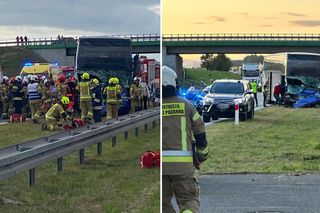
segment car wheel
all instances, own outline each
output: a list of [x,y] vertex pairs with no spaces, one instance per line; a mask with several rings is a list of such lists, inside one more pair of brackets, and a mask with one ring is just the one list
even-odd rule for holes
[[250,119],[252,119],[254,116],[254,104],[252,104],[251,109],[251,111],[247,114],[247,118]]
[[208,122],[210,122],[210,116],[204,115],[203,116],[203,121],[207,123]]
[[246,121],[247,119],[248,112],[247,111],[245,112],[240,114],[239,119],[240,117],[240,121]]
[[212,119],[214,120],[218,120],[218,116],[216,115],[212,115]]

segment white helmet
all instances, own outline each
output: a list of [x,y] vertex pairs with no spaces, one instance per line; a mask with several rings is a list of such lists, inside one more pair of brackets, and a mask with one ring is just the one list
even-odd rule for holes
[[18,81],[22,81],[22,77],[19,75],[15,77],[15,80]]
[[171,86],[176,87],[176,81],[177,77],[176,72],[172,69],[166,66],[163,66],[162,69],[162,85],[165,86]]
[[28,76],[25,76],[22,81],[23,84],[28,84],[29,82],[28,78],[26,77]]
[[37,75],[32,75],[30,80],[33,81],[38,81],[38,79]]
[[30,74],[28,74],[27,77],[28,80],[31,80],[32,75]]
[[49,80],[47,79],[46,78],[43,82],[44,84],[49,83]]
[[40,80],[43,81],[47,78],[45,76],[41,76]]
[[3,82],[9,81],[7,80],[10,79],[6,76],[3,76]]

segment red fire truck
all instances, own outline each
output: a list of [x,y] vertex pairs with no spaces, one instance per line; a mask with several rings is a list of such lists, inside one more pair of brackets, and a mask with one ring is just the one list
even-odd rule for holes
[[154,59],[149,59],[145,56],[140,56],[140,67],[137,76],[141,78],[144,78],[147,82],[150,85],[153,80],[157,78],[160,78],[160,63],[158,62]]

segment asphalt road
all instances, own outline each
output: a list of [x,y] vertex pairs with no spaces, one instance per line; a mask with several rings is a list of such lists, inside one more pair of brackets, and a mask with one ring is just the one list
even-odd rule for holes
[[206,213],[236,213],[259,212],[307,213],[316,213],[320,212],[320,174],[311,174],[298,176],[267,174],[241,174],[239,175],[202,175],[199,179],[201,190],[201,212]]

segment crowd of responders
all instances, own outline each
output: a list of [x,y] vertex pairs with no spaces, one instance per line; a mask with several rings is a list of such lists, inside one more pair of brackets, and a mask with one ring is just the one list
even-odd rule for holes
[[[98,79],[92,77],[87,73],[83,73],[78,81],[73,75],[67,77],[61,73],[55,81],[50,77],[31,75],[10,77],[4,76],[0,89],[0,111],[1,119],[13,122],[23,122],[29,117],[34,124],[41,123],[43,130],[57,130],[64,129],[66,122],[72,127],[83,124],[97,122],[110,119],[117,118],[119,114],[131,113],[159,105],[160,99],[160,90],[159,82],[154,81],[149,86],[144,79],[135,77],[129,88],[122,88],[121,83],[118,78],[114,77],[109,79],[107,84],[100,83]],[[123,95],[126,89],[128,95]]]

